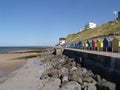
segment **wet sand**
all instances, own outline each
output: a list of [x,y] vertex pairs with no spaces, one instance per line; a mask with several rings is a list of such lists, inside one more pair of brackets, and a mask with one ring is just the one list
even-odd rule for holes
[[30,54],[26,54],[22,53],[24,54],[0,54],[0,78],[15,70],[19,68],[26,63],[26,59],[16,59],[18,58],[29,55]]

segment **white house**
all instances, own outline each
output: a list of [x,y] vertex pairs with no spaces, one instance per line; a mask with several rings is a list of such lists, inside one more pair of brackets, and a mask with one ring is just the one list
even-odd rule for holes
[[59,45],[61,45],[65,44],[65,38],[59,38]]
[[96,24],[92,22],[89,22],[86,26],[85,24],[85,29],[91,29],[96,28]]

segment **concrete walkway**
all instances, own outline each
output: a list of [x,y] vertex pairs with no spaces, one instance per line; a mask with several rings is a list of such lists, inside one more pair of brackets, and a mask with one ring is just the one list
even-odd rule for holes
[[43,65],[40,66],[38,62],[38,59],[36,58],[32,58],[34,59],[29,59],[25,65],[19,69],[15,71],[8,76],[10,76],[7,80],[0,84],[0,90],[38,90],[40,89],[42,85],[42,81],[39,79],[41,75],[44,71],[44,69]]
[[86,50],[77,49],[69,48],[65,48],[66,50],[70,50],[75,51],[87,53],[99,55],[112,57],[116,58],[120,58],[120,53],[107,52],[99,51]]

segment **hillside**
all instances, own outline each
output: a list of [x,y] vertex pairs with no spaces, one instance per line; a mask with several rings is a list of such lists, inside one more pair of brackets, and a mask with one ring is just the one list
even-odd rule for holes
[[105,36],[109,35],[114,34],[114,28],[115,30],[115,34],[120,34],[120,19],[115,25],[114,22],[111,21],[107,23],[97,27],[93,29],[90,29],[84,30],[75,34],[71,34],[66,37],[66,43],[74,42],[78,42],[79,41],[88,39],[93,38]]

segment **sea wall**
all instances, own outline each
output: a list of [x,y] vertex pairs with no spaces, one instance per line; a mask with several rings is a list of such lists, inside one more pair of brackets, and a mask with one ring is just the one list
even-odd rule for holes
[[120,58],[116,58],[105,56],[93,54],[77,51],[65,49],[64,50],[62,53],[65,55],[69,56],[71,58],[75,58],[75,60],[77,63],[81,63],[83,66],[84,67],[85,67],[92,70],[94,73],[99,74],[103,77],[110,81],[115,82],[117,86],[118,90],[120,90],[120,85],[119,87],[120,79]]

